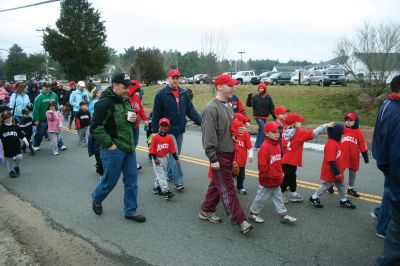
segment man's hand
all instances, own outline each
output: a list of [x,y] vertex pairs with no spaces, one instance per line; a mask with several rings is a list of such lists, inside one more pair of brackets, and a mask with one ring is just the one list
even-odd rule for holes
[[237,130],[239,135],[243,135],[246,129],[244,128],[246,127],[239,127]]
[[210,165],[213,170],[220,170],[220,166],[219,162],[214,162],[216,163],[211,163]]
[[149,121],[147,120],[145,120],[144,123],[147,128],[149,125]]
[[133,112],[131,116],[129,117],[128,121],[133,123],[137,121],[137,117],[136,113]]
[[157,159],[155,159],[155,163],[156,165],[160,165],[160,161],[157,157]]
[[112,144],[109,148],[108,146],[108,150],[111,151],[115,150],[117,147],[115,144]]
[[249,157],[248,160],[249,163],[252,163],[253,162],[253,158],[251,157]]

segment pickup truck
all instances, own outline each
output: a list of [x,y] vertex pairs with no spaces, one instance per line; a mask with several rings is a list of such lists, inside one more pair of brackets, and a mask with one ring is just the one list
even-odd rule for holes
[[240,71],[233,75],[232,74],[232,78],[237,80],[241,83],[239,84],[250,84],[257,85],[260,83],[260,79],[259,76],[255,75],[255,72],[253,71]]

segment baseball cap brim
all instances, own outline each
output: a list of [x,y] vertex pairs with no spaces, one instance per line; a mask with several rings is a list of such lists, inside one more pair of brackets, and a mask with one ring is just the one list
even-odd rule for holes
[[299,117],[297,122],[304,122],[305,120],[305,118],[303,117]]
[[230,86],[233,86],[239,84],[240,81],[235,79],[233,79],[229,80],[229,81],[224,84],[226,84]]
[[133,86],[137,84],[129,80],[125,80],[122,82],[118,82],[118,83],[122,84],[127,87],[129,86]]

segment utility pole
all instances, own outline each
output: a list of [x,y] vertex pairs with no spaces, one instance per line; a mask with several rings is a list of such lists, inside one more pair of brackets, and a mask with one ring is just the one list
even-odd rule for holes
[[[44,50],[45,63],[46,73],[46,78],[47,78],[49,74],[48,69],[48,63],[46,50]],[[42,28],[43,29],[36,29],[37,32],[42,32],[42,37],[43,39],[44,31],[46,31]]]
[[240,54],[241,58],[241,67],[242,69],[240,70],[243,70],[243,64],[242,55],[247,52],[243,51],[239,51],[238,53]]

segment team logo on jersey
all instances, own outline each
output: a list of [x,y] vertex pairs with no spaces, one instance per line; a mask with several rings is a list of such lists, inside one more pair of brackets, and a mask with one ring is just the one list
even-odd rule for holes
[[163,144],[157,144],[157,151],[160,151],[164,149],[169,149],[169,144],[167,143]]
[[355,138],[350,136],[344,136],[343,138],[342,136],[341,143],[346,142],[351,142],[355,144],[358,144],[358,139]]
[[281,159],[281,154],[276,154],[278,155],[271,155],[270,164],[272,164],[277,161],[280,161]]
[[3,137],[16,136],[17,137],[18,136],[17,132],[13,131],[10,131],[3,133]]

